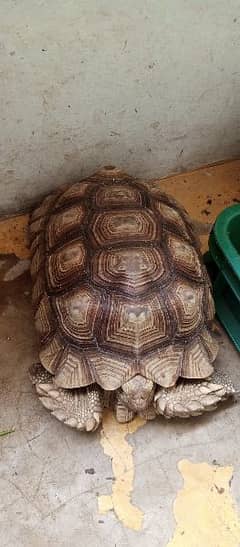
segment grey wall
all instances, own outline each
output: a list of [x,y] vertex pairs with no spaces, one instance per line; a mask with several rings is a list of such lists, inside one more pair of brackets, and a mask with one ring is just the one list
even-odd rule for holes
[[65,181],[75,180],[107,163],[114,163],[137,175],[160,176],[239,155],[240,129],[239,89],[240,75],[240,0],[174,0],[130,0],[126,2],[114,0],[0,0],[0,61],[1,127],[0,172],[1,212],[16,211],[28,206],[51,189]]

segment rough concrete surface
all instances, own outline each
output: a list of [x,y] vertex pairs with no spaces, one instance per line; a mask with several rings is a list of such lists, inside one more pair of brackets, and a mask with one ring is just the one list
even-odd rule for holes
[[[0,306],[0,349],[1,355],[0,378],[0,429],[16,428],[14,433],[0,439],[0,513],[1,547],[62,547],[81,545],[115,547],[137,546],[166,547],[174,533],[175,526],[173,504],[183,480],[177,469],[178,461],[186,459],[195,462],[233,466],[233,478],[231,492],[239,506],[240,454],[239,404],[225,404],[216,412],[187,422],[158,420],[145,424],[127,440],[133,446],[134,476],[132,501],[143,512],[143,529],[137,532],[124,526],[112,510],[104,516],[98,511],[98,496],[110,493],[114,479],[110,458],[104,454],[100,441],[100,434],[81,434],[61,424],[44,409],[36,397],[27,375],[28,366],[37,359],[37,346],[30,301],[30,283],[29,274],[25,273],[10,281],[1,281]],[[236,384],[240,386],[239,356],[224,333],[219,336],[220,354],[217,364],[220,369],[230,373]],[[16,262],[15,257],[3,257],[1,263],[1,280]],[[181,547],[193,547],[182,542]],[[226,543],[231,547],[234,543]]]
[[[93,435],[81,434],[66,427],[50,416],[38,400],[28,378],[27,369],[38,358],[37,343],[30,300],[30,277],[26,271],[28,254],[26,233],[27,217],[19,216],[0,223],[0,333],[0,431],[15,428],[13,433],[0,438],[0,547],[63,547],[85,545],[92,547],[202,547],[240,547],[240,517],[238,528],[227,504],[228,489],[237,514],[240,507],[239,481],[240,477],[240,433],[239,426],[240,404],[224,404],[217,412],[189,421],[174,420],[170,422],[160,419],[142,426],[133,426],[129,434],[106,417],[101,430]],[[238,161],[159,181],[157,185],[181,201],[193,218],[212,223],[223,208],[240,200]],[[240,358],[224,332],[218,338],[221,347],[216,366],[230,374],[238,387],[240,383]],[[116,502],[105,515],[100,512],[101,508],[112,500]],[[207,469],[214,482],[206,487],[207,474],[201,475],[202,468]],[[179,505],[186,517],[179,521]],[[207,249],[207,240],[205,236],[202,240],[203,249]],[[129,519],[131,506],[134,519]],[[11,252],[23,260],[18,262]],[[226,481],[221,482],[222,472]],[[189,540],[192,525],[193,535]]]
[[132,175],[160,176],[239,155],[239,130],[240,122],[239,87],[240,79],[238,50],[240,17],[238,0],[214,0],[210,2],[153,0],[146,2],[142,0],[127,3],[108,0],[70,0],[66,2],[39,0],[1,0],[0,7],[1,32],[0,43],[0,85],[1,107],[0,168],[1,212],[18,211],[27,207],[34,201],[62,182],[73,181],[109,162],[129,170]]

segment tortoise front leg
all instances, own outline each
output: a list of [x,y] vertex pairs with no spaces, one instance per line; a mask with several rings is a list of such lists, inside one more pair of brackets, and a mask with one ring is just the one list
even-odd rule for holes
[[219,402],[226,400],[228,397],[236,395],[236,391],[230,379],[225,375],[216,372],[209,378],[204,380],[194,381],[182,381],[174,387],[166,389],[160,388],[157,391],[154,398],[154,406],[157,414],[161,415],[169,419],[174,417],[185,418],[193,416],[197,416],[216,409]]
[[101,388],[94,384],[85,388],[73,389],[66,389],[60,388],[55,384],[53,376],[46,371],[40,364],[36,364],[31,367],[29,372],[31,380],[35,387],[40,400],[45,407],[59,420],[71,427],[76,428],[81,431],[95,431],[98,427],[102,420],[103,410],[103,396]]

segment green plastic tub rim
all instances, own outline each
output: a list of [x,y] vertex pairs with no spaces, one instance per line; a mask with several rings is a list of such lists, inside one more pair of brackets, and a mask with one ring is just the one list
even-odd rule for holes
[[215,223],[213,230],[217,241],[220,246],[223,253],[227,261],[231,266],[235,274],[240,281],[240,204],[236,204],[227,208],[221,212]]

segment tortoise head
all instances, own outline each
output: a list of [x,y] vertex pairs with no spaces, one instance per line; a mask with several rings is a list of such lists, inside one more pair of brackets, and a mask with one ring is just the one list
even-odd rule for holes
[[131,410],[135,412],[142,412],[148,409],[152,402],[155,390],[155,384],[150,380],[140,375],[136,375],[128,381],[122,385],[121,397],[121,401]]

